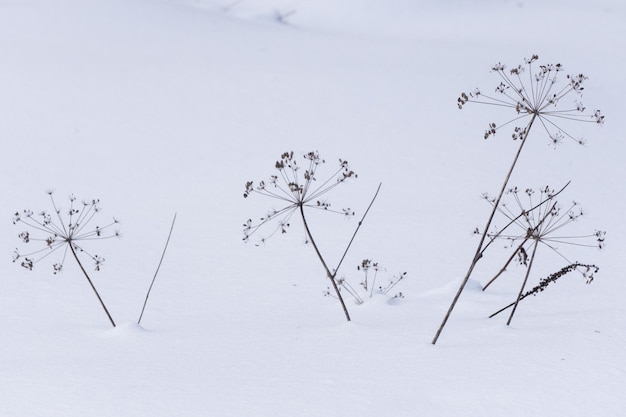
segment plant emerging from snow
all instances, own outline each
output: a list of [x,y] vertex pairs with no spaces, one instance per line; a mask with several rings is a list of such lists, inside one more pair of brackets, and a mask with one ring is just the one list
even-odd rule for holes
[[[357,266],[357,270],[364,272],[363,280],[359,284],[368,299],[373,297],[377,277],[381,267],[378,262],[375,262],[370,259],[365,259]],[[398,283],[406,278],[408,272],[404,272],[392,276],[384,285],[379,285],[377,289],[379,294],[388,295],[391,291]],[[357,304],[363,304],[365,301],[357,289],[349,283],[347,279],[342,277],[337,280],[339,287],[351,295]],[[399,299],[404,298],[403,292],[399,292],[390,297],[393,299]],[[331,292],[328,287],[323,295],[337,298]],[[370,275],[370,269],[374,272]]]
[[[544,187],[537,191],[530,188],[523,190],[514,187],[508,189],[504,194],[512,199],[514,203],[511,208],[506,202],[501,203],[497,209],[499,214],[503,215],[507,223],[504,227],[492,229],[487,235],[489,241],[483,250],[496,240],[505,240],[507,248],[513,248],[513,251],[498,273],[484,286],[483,291],[503,274],[514,261],[526,267],[526,273],[517,299],[513,304],[513,308],[507,324],[510,324],[518,303],[529,294],[523,295],[539,247],[546,248],[555,253],[586,278],[589,284],[593,279],[593,274],[589,275],[589,265],[571,261],[563,253],[561,246],[571,245],[603,249],[606,232],[597,230],[592,233],[580,235],[564,233],[563,229],[583,216],[584,212],[577,202],[572,202],[567,208],[563,208],[556,198],[566,187],[557,192],[549,187]],[[496,201],[487,194],[482,197],[493,206]],[[544,286],[538,286],[536,290],[543,290]],[[552,281],[548,280],[545,285]]]
[[591,264],[583,264],[576,262],[562,268],[558,271],[549,275],[549,276],[540,280],[539,284],[519,297],[513,302],[489,316],[491,318],[509,308],[517,305],[523,299],[531,295],[535,296],[543,291],[552,283],[569,273],[575,271],[579,272],[589,285],[594,279],[594,274],[600,270],[598,266]]
[[22,254],[16,247],[13,257],[13,262],[17,262],[26,269],[32,270],[35,264],[56,252],[62,251],[61,259],[52,265],[54,274],[58,274],[63,271],[68,252],[72,255],[92,288],[111,323],[115,328],[115,323],[82,263],[78,254],[84,255],[92,261],[97,272],[101,269],[104,259],[97,254],[87,251],[83,245],[90,241],[120,237],[120,232],[113,228],[119,223],[115,218],[108,224],[104,226],[92,226],[91,223],[94,218],[101,210],[97,199],[77,203],[74,196],[69,197],[70,204],[69,209],[62,210],[56,205],[52,190],[48,192],[54,212],[41,211],[37,214],[30,210],[14,213],[13,224],[24,224],[27,230],[20,233],[19,237],[24,244],[44,244],[43,248]]
[[261,181],[256,184],[252,181],[248,181],[245,186],[244,199],[255,193],[280,201],[285,204],[281,209],[270,211],[256,223],[249,218],[244,225],[244,241],[248,242],[250,237],[265,225],[274,221],[276,225],[269,235],[260,239],[261,243],[276,233],[286,234],[289,228],[292,216],[297,212],[304,226],[307,243],[311,243],[332,285],[335,295],[342,307],[347,320],[350,321],[350,316],[338,286],[336,275],[362,223],[377,195],[380,185],[368,208],[359,223],[336,268],[331,269],[322,255],[309,227],[305,213],[305,209],[311,209],[334,213],[348,217],[354,216],[354,211],[349,208],[333,209],[328,201],[321,198],[327,193],[344,182],[357,177],[356,173],[350,169],[348,162],[340,159],[339,164],[335,171],[325,179],[318,181],[317,174],[318,169],[325,163],[317,151],[305,153],[303,158],[305,162],[303,171],[293,151],[283,153],[280,158],[275,164],[275,168],[279,173],[271,176],[267,182]]
[[[537,64],[539,56],[534,55],[525,60],[525,64],[509,69],[499,62],[490,69],[499,76],[500,80],[493,93],[486,94],[476,88],[471,94],[462,93],[457,100],[457,105],[461,109],[468,103],[484,104],[506,109],[513,112],[514,116],[502,124],[490,123],[484,134],[486,140],[505,127],[513,126],[512,139],[518,142],[517,150],[506,175],[499,193],[493,201],[493,208],[484,228],[478,245],[467,272],[432,342],[436,343],[476,265],[483,255],[486,240],[493,219],[509,181],[534,125],[541,125],[550,139],[550,144],[555,147],[566,137],[580,144],[585,144],[584,139],[576,137],[561,126],[570,122],[585,122],[602,125],[605,119],[600,110],[588,111],[580,100],[587,77],[583,74],[563,75],[564,67],[560,64]],[[571,96],[575,96],[570,105],[563,103]]]

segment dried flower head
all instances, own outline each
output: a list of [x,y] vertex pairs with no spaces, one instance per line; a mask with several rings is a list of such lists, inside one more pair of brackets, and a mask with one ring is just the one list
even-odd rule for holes
[[[564,260],[570,265],[577,265],[562,253],[562,246],[567,245],[582,247],[592,247],[603,249],[605,242],[606,231],[596,230],[592,233],[579,235],[562,233],[565,227],[581,218],[585,213],[578,203],[574,201],[565,207],[560,204],[556,197],[563,189],[558,192],[548,186],[535,190],[531,188],[521,189],[515,186],[506,190],[505,195],[513,202],[510,207],[507,202],[501,202],[497,211],[505,217],[506,224],[502,229],[494,228],[487,235],[491,243],[497,240],[504,240],[507,248],[515,248],[513,253],[504,267],[485,287],[495,280],[508,266],[514,260],[521,265],[529,267],[529,253],[533,252],[532,247],[538,245],[548,248]],[[494,199],[484,194],[484,199],[493,205]],[[581,267],[579,272],[584,275],[586,271]]]
[[[468,94],[464,93],[457,99],[457,104],[460,109],[468,102],[498,106],[514,110],[516,116],[502,124],[489,123],[484,135],[485,140],[497,133],[501,128],[523,119],[538,120],[548,135],[550,145],[555,147],[567,138],[581,144],[585,143],[584,139],[574,136],[560,126],[563,121],[579,121],[602,125],[605,119],[600,110],[589,111],[580,101],[587,76],[583,74],[562,75],[564,70],[562,64],[538,64],[539,55],[534,55],[522,65],[509,69],[503,64],[499,63],[490,68],[501,78],[493,93],[485,93],[477,89]],[[512,134],[513,140],[523,140],[527,138],[531,123],[523,127],[514,127]],[[563,99],[573,94],[576,98],[569,103],[562,106]]]
[[[357,174],[351,170],[347,161],[340,159],[337,169],[325,179],[318,181],[317,171],[325,162],[317,151],[304,154],[302,159],[296,158],[293,151],[283,153],[280,158],[275,164],[275,169],[279,172],[275,175],[271,175],[267,181],[260,181],[256,184],[252,181],[246,182],[243,196],[246,198],[254,193],[260,194],[284,202],[285,206],[279,209],[273,209],[268,212],[256,222],[249,218],[244,224],[244,241],[246,241],[264,225],[276,219],[276,228],[267,236],[261,239],[261,243],[278,232],[282,234],[287,233],[293,213],[300,207],[304,207],[336,213],[345,216],[354,216],[354,211],[349,208],[333,209],[330,202],[321,197],[340,184],[351,178],[356,178]],[[304,161],[303,168],[297,161]]]
[[[363,215],[336,265],[333,269],[322,254],[314,238],[305,213],[305,208],[337,213],[343,216],[354,216],[354,211],[348,208],[337,210],[331,209],[331,203],[321,197],[325,194],[351,178],[357,178],[356,173],[350,169],[348,162],[340,159],[339,165],[333,173],[324,179],[318,181],[317,171],[325,162],[316,151],[304,154],[303,158],[305,162],[302,170],[293,152],[284,152],[274,166],[279,174],[270,176],[268,182],[261,181],[256,185],[250,180],[245,185],[244,198],[256,193],[281,201],[285,205],[280,209],[271,211],[257,222],[248,219],[244,224],[244,242],[248,241],[250,236],[256,232],[264,225],[276,219],[276,226],[269,236],[279,231],[283,234],[287,232],[292,215],[297,211],[302,222],[307,244],[311,244],[329,280],[334,291],[334,295],[340,303],[347,321],[351,320],[349,313],[340,291],[341,279],[337,279],[337,274],[364,220],[379,192],[382,184],[379,185],[373,198]],[[262,238],[260,242],[265,242],[266,238]]]
[[15,249],[12,262],[19,262],[22,267],[32,270],[36,263],[62,249],[63,253],[59,261],[52,265],[54,274],[61,273],[69,250],[84,254],[94,262],[95,270],[99,271],[105,259],[99,255],[86,250],[83,245],[86,242],[101,239],[106,239],[120,236],[119,231],[112,228],[119,223],[115,218],[105,226],[91,225],[92,220],[101,210],[97,199],[87,200],[77,203],[77,199],[72,194],[69,198],[69,208],[64,210],[57,206],[53,197],[53,191],[48,191],[54,212],[41,211],[37,214],[30,210],[14,213],[13,224],[24,224],[28,229],[17,235],[24,244],[43,243],[43,247],[24,254]]
[[84,254],[94,262],[96,271],[100,270],[105,258],[84,249],[83,244],[89,241],[119,237],[121,233],[113,228],[120,222],[114,218],[112,222],[103,227],[97,226],[91,226],[91,222],[100,211],[99,200],[95,199],[78,203],[72,194],[69,198],[70,203],[68,209],[63,210],[56,205],[52,191],[48,191],[53,209],[52,213],[43,211],[36,215],[30,210],[14,213],[13,224],[23,223],[29,230],[23,231],[18,235],[24,244],[39,242],[44,243],[44,247],[22,255],[16,248],[13,257],[13,262],[20,261],[20,265],[29,270],[33,269],[34,264],[63,248],[63,253],[61,259],[53,265],[53,273],[57,274],[63,271],[68,249],[76,261],[98,299],[113,327],[117,326],[92,281],[82,264],[78,254]]

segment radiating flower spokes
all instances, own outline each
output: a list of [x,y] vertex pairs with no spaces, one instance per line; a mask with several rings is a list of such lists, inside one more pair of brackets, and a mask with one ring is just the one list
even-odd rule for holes
[[261,243],[277,233],[287,233],[293,213],[300,207],[322,210],[347,216],[351,216],[355,213],[348,208],[337,210],[333,209],[328,201],[320,198],[325,194],[348,179],[357,177],[356,173],[350,169],[348,162],[340,159],[338,168],[322,182],[318,183],[317,176],[317,171],[320,166],[325,163],[317,151],[304,154],[304,172],[292,152],[284,152],[275,164],[278,174],[270,176],[267,181],[260,181],[256,184],[252,181],[246,181],[244,195],[246,199],[250,194],[255,193],[281,201],[287,205],[279,209],[271,210],[256,223],[249,219],[244,224],[244,241],[248,241],[250,236],[259,230],[263,225],[278,218],[276,226],[267,236],[261,239]]
[[[537,191],[531,188],[521,189],[517,187],[511,187],[504,193],[514,201],[510,207],[505,201],[500,203],[496,210],[509,222],[502,228],[493,228],[487,235],[490,241],[485,248],[497,240],[506,240],[506,248],[514,248],[513,253],[498,274],[487,283],[484,288],[486,288],[503,273],[513,260],[517,259],[520,264],[527,265],[528,254],[533,246],[540,245],[549,249],[570,264],[575,264],[561,250],[561,245],[567,245],[603,249],[605,240],[605,232],[597,230],[588,234],[566,234],[561,231],[570,224],[576,221],[585,214],[579,204],[575,201],[564,208],[556,198],[563,190],[557,192],[549,187],[542,187]],[[493,205],[495,200],[484,194],[484,199]],[[584,275],[582,268],[579,272]]]
[[[560,126],[558,122],[569,121],[576,121],[599,124],[604,124],[604,117],[600,110],[587,111],[586,107],[577,99],[565,108],[557,109],[563,98],[573,93],[580,97],[584,88],[584,84],[588,77],[583,74],[565,75],[565,81],[561,81],[563,69],[562,64],[553,64],[537,65],[538,56],[534,55],[529,59],[525,59],[525,65],[520,65],[507,71],[507,67],[503,64],[499,63],[492,67],[492,71],[498,74],[501,80],[494,90],[495,94],[485,93],[477,88],[468,94],[464,93],[457,99],[457,104],[460,109],[468,102],[491,105],[513,109],[517,115],[511,119],[501,124],[489,123],[484,135],[485,140],[494,135],[497,131],[522,119],[535,116],[540,122],[550,139],[550,144],[555,147],[566,137],[580,144],[585,144],[585,140],[574,136]],[[513,128],[512,138],[517,141],[526,139],[528,132],[528,126],[522,127],[517,126]]]
[[45,243],[42,248],[23,254],[16,248],[13,255],[13,262],[20,261],[20,265],[31,271],[35,264],[46,258],[59,250],[63,248],[63,253],[59,262],[53,264],[54,275],[62,272],[68,250],[72,249],[84,254],[94,262],[96,271],[100,269],[105,258],[84,249],[82,242],[87,241],[120,237],[120,232],[112,229],[120,222],[114,218],[112,222],[104,226],[89,227],[96,213],[100,213],[99,200],[83,201],[77,204],[74,196],[69,196],[70,206],[66,211],[61,210],[57,205],[53,197],[53,193],[49,191],[53,212],[42,211],[37,214],[30,210],[14,213],[13,224],[22,223],[28,228],[18,235],[24,244],[39,242]]
[[[96,214],[100,212],[99,200],[84,201],[78,205],[73,195],[69,196],[70,207],[65,211],[58,207],[53,197],[53,191],[48,191],[53,209],[53,214],[43,211],[36,215],[30,210],[14,213],[13,224],[23,223],[29,230],[22,231],[19,236],[23,243],[41,242],[45,243],[43,248],[22,255],[17,248],[14,252],[13,262],[20,260],[20,265],[31,271],[36,263],[63,248],[63,254],[59,262],[53,263],[53,273],[58,274],[62,271],[69,250],[90,285],[113,327],[117,326],[82,263],[78,253],[86,255],[94,262],[96,271],[100,270],[104,260],[100,255],[86,251],[83,247],[82,242],[121,236],[119,231],[111,229],[120,222],[114,218],[112,222],[103,227],[98,226],[92,227],[90,225]],[[36,236],[31,236],[31,230]]]

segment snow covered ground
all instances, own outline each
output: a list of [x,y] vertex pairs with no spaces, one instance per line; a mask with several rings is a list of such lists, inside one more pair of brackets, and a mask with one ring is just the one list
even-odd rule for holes
[[[626,408],[623,389],[626,383],[626,315],[623,265],[626,202],[623,87],[626,9],[621,1],[393,0],[332,1],[328,0],[1,0],[0,5],[0,184],[2,188],[0,250],[6,261],[0,264],[0,417],[9,416],[535,416],[616,416]],[[508,254],[498,248],[480,263],[436,346],[430,344],[478,243],[471,230],[484,224],[490,207],[479,196],[484,192],[496,193],[517,146],[504,132],[486,141],[481,138],[488,121],[505,120],[507,114],[486,106],[471,105],[459,112],[455,101],[462,91],[491,89],[499,82],[489,68],[499,61],[514,66],[536,52],[544,62],[561,62],[569,72],[589,75],[583,102],[607,115],[605,126],[573,125],[570,130],[589,139],[583,148],[567,140],[554,150],[539,130],[532,134],[511,183],[520,187],[561,186],[572,180],[562,199],[579,201],[588,215],[575,224],[572,233],[607,230],[606,249],[562,247],[569,259],[598,264],[601,269],[590,286],[580,276],[566,276],[543,294],[523,300],[510,327],[503,316],[486,317],[515,298],[524,270],[514,266],[485,293],[480,288]],[[342,157],[360,176],[327,195],[333,206],[355,208],[358,218],[347,220],[324,213],[311,217],[312,228],[323,251],[334,265],[380,181],[383,186],[339,274],[357,286],[361,276],[355,267],[368,257],[386,267],[378,279],[406,271],[408,278],[397,286],[406,297],[394,303],[381,294],[361,305],[348,302],[353,321],[347,324],[336,300],[322,295],[328,285],[323,270],[296,220],[285,236],[275,236],[260,246],[242,243],[242,223],[281,206],[258,195],[242,198],[245,181],[267,179],[282,151],[301,153],[317,149],[327,161],[320,176]],[[76,264],[67,261],[62,275],[52,275],[52,256],[28,272],[10,260],[23,228],[10,222],[17,209],[49,210],[48,188],[67,209],[66,195],[101,199],[103,222],[119,217],[123,238],[89,243],[106,261],[101,271],[90,274],[119,326],[112,328]],[[136,322],[175,212],[178,222],[140,327]],[[562,259],[539,257],[532,283],[564,266]]]

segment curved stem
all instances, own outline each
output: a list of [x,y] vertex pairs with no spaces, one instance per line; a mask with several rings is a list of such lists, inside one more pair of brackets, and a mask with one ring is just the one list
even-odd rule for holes
[[100,303],[114,328],[116,325],[108,310],[90,278],[84,268],[77,255],[73,246],[73,242],[69,241],[68,244],[75,259],[90,285],[97,297]]
[[330,270],[327,265],[318,248],[311,233],[306,219],[304,213],[303,205],[299,204],[300,213],[302,218],[306,233],[314,248],[317,255],[320,260],[331,283],[334,289],[338,299],[342,307],[347,320],[347,321],[351,321],[351,319],[348,311],[342,296],[336,283],[334,274]]
[[495,202],[491,213],[486,224],[476,251],[469,268],[443,320],[432,341],[433,346],[436,343],[452,312],[456,304],[476,265],[483,255],[482,252],[483,246],[489,229],[511,176],[514,169],[518,161],[523,148],[527,140],[528,135],[537,116],[536,112],[532,117],[527,126],[525,135],[519,146],[517,152],[506,176],[498,196]]

